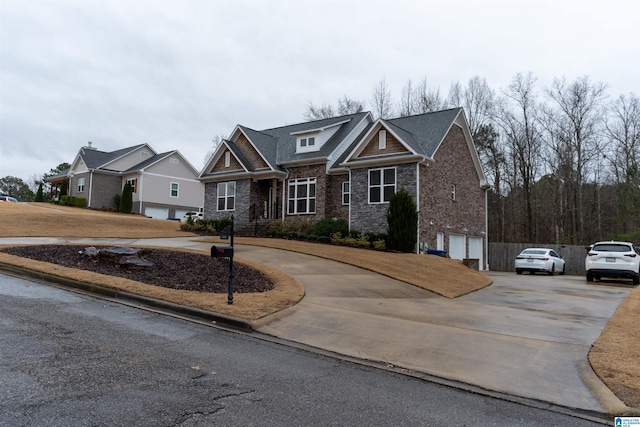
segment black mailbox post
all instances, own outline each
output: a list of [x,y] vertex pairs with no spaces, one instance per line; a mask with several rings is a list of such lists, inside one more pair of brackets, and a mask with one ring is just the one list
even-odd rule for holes
[[[228,304],[233,304],[233,255],[234,251],[233,244],[233,237],[234,219],[231,215],[231,223],[229,227],[231,238],[231,246],[215,246],[215,245],[211,247],[211,257],[220,258],[229,258],[229,273],[228,296]],[[223,238],[222,234],[220,238]]]

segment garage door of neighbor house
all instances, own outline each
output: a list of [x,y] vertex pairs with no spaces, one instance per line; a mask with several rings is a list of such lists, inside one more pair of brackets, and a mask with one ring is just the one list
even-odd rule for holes
[[469,258],[474,259],[479,259],[479,267],[482,271],[484,265],[483,262],[483,240],[481,237],[477,237],[469,236]]
[[183,218],[187,213],[188,212],[192,212],[191,210],[177,209],[176,208],[175,214],[175,218],[182,220]]
[[457,234],[450,234],[449,239],[449,254],[450,258],[462,260],[462,259],[466,258],[466,236]]
[[144,215],[148,217],[160,219],[167,219],[169,211],[168,208],[146,207],[145,208]]

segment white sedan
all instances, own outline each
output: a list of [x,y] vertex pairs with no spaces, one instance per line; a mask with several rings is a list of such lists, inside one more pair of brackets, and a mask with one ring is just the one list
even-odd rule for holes
[[565,262],[553,249],[543,248],[527,248],[520,253],[516,258],[515,263],[515,269],[517,274],[522,274],[523,271],[527,271],[531,274],[535,274],[535,272],[543,272],[552,275],[556,273],[563,275],[565,271]]

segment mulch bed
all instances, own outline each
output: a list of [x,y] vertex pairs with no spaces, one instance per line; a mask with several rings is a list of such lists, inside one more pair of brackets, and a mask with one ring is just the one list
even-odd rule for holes
[[[143,258],[154,263],[154,267],[148,269],[134,268],[123,268],[115,264],[94,261],[80,254],[87,246],[49,245],[33,246],[11,247],[0,250],[8,254],[82,270],[125,278],[147,284],[173,289],[218,293],[226,293],[229,279],[229,260],[190,253],[157,249],[151,249]],[[234,292],[243,293],[265,292],[274,288],[274,282],[263,273],[235,261],[233,266],[234,282]]]

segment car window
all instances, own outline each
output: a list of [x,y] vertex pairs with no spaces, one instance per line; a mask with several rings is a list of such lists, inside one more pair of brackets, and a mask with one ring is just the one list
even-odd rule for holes
[[530,250],[525,250],[521,253],[523,254],[532,255],[544,255],[545,253],[545,251],[541,250],[534,250],[528,249]]
[[631,251],[630,247],[628,245],[618,244],[599,244],[593,246],[592,250],[596,251],[605,252],[627,252]]
[[560,257],[555,251],[551,250],[550,253],[551,256],[553,257],[560,258]]

